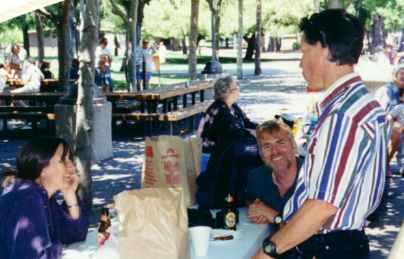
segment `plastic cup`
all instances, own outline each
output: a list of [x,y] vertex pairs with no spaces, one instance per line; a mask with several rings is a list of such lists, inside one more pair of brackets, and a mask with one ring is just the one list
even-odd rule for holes
[[197,257],[206,256],[208,251],[210,238],[211,227],[205,226],[197,226],[189,228],[189,230],[192,242],[192,246],[195,254]]

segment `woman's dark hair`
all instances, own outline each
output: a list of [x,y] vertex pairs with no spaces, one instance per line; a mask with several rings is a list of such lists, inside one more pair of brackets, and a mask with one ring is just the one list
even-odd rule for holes
[[44,137],[40,138],[37,138],[25,144],[17,156],[17,177],[22,179],[35,180],[39,177],[43,169],[48,166],[49,162],[54,155],[59,145],[63,146],[62,160],[64,160],[69,153],[70,155],[70,150],[69,146],[63,139],[55,137]]
[[308,18],[303,18],[299,26],[304,35],[304,41],[309,44],[313,45],[320,41],[322,47],[328,47],[330,54],[329,60],[340,65],[352,65],[357,63],[363,47],[364,29],[359,20],[354,16],[341,9],[328,9],[319,13],[315,13]]

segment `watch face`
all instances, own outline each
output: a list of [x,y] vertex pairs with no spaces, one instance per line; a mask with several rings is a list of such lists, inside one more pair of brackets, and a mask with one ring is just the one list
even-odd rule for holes
[[276,216],[274,219],[274,223],[277,224],[283,223],[282,222],[282,217],[280,216]]
[[273,247],[271,243],[270,243],[264,246],[264,253],[268,254],[272,254],[273,250]]

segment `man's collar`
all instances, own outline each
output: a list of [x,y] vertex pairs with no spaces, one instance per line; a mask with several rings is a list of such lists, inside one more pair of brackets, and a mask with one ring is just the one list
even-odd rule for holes
[[343,92],[351,85],[357,82],[361,81],[361,78],[357,73],[353,72],[343,76],[338,79],[328,87],[324,94],[323,98],[318,103],[317,107],[317,111],[320,115],[324,109],[326,107],[330,104]]

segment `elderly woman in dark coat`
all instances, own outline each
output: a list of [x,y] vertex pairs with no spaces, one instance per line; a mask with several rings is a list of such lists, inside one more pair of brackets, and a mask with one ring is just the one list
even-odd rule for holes
[[237,81],[230,76],[217,79],[214,87],[215,95],[215,101],[207,110],[201,122],[198,130],[203,142],[203,152],[211,154],[209,160],[206,171],[199,176],[197,180],[198,188],[197,199],[200,206],[208,208],[219,208],[223,206],[225,197],[230,194],[234,197],[238,205],[242,206],[245,205],[245,178],[248,171],[262,164],[258,152],[256,139],[252,132],[254,132],[257,124],[249,120],[246,115],[236,103],[239,97],[240,91]]

